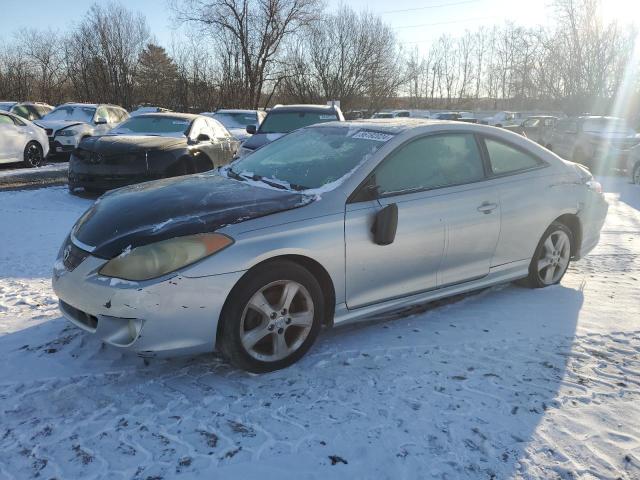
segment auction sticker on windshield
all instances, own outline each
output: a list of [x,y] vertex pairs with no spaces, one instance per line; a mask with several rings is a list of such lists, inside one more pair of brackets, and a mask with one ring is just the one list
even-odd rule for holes
[[372,140],[374,141],[385,142],[393,138],[393,135],[381,132],[374,131],[368,130],[362,130],[354,134],[352,138],[357,139]]

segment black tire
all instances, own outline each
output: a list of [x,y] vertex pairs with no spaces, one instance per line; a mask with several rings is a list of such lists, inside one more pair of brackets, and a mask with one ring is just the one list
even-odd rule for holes
[[44,162],[43,150],[41,146],[38,142],[34,141],[29,141],[25,147],[23,155],[23,163],[26,167],[30,168],[37,167],[41,166]]
[[[570,259],[574,249],[574,238],[570,229],[562,223],[554,221],[548,228],[542,236],[537,246],[529,266],[529,275],[519,283],[531,288],[542,288],[559,283],[562,279],[570,263]],[[568,257],[567,262],[561,270],[558,277],[552,279],[552,281],[545,281],[539,268],[539,262],[546,253],[545,242],[557,232],[561,232],[567,236],[569,242],[568,246]]]
[[[324,316],[325,308],[325,300],[320,286],[317,280],[308,270],[296,263],[288,260],[278,260],[263,264],[249,271],[238,283],[233,289],[224,305],[220,319],[222,329],[218,333],[218,340],[217,344],[223,356],[235,367],[255,373],[263,373],[285,368],[299,360],[309,349],[313,344],[320,330]],[[255,358],[243,345],[241,333],[244,329],[243,323],[249,302],[255,294],[269,285],[283,281],[294,282],[303,286],[313,302],[313,321],[305,339],[296,349],[284,358],[273,361],[265,361]],[[262,338],[261,342],[271,335],[286,334],[274,329],[270,334]],[[264,320],[268,323],[279,321],[275,320]]]

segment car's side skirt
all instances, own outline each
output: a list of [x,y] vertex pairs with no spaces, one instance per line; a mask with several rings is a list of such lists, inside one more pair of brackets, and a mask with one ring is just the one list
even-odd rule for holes
[[521,260],[491,268],[490,273],[486,276],[476,280],[457,284],[404,297],[394,299],[354,309],[348,309],[344,303],[336,305],[336,310],[334,320],[334,325],[359,321],[367,321],[378,315],[388,313],[408,307],[433,301],[447,297],[464,293],[523,278],[528,275],[529,260]]

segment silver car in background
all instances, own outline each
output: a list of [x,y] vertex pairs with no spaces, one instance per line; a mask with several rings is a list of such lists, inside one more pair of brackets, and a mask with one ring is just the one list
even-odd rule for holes
[[586,169],[560,158],[526,138],[501,129],[473,124],[410,119],[331,122],[299,129],[212,174],[201,174],[127,187],[105,195],[80,218],[63,245],[53,273],[53,285],[63,313],[74,324],[113,345],[130,349],[143,356],[219,350],[233,365],[254,372],[272,371],[292,364],[310,348],[320,329],[504,282],[522,280],[533,288],[558,284],[571,261],[586,255],[597,243],[608,208],[598,184]]

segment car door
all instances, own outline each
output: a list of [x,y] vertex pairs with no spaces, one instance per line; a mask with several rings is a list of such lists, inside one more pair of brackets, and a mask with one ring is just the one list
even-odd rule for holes
[[573,152],[573,148],[577,138],[578,128],[577,120],[573,119],[568,119],[560,122],[554,132],[554,136],[552,146],[553,151],[565,159],[571,158]]
[[22,161],[22,153],[26,144],[26,131],[21,131],[12,118],[8,115],[0,114],[0,160],[5,161]]
[[501,219],[500,234],[493,261],[493,266],[503,265],[524,260],[529,261],[541,235],[548,226],[549,218],[553,218],[555,209],[553,195],[557,195],[560,189],[552,190],[548,188],[547,164],[532,154],[498,138],[486,137],[482,140],[485,145],[492,179],[489,183],[494,190],[499,193],[501,206]]
[[[222,152],[222,147],[216,142],[214,130],[205,118],[196,118],[193,123],[189,135],[190,140],[197,146],[197,151],[201,152],[209,158],[210,164],[207,169],[210,169],[217,165],[221,164]],[[206,135],[209,140],[198,140],[198,135]]]
[[[434,289],[449,284],[487,274],[499,231],[499,207],[496,193],[482,187],[485,176],[484,166],[474,135],[453,133],[427,136],[413,140],[397,149],[383,160],[370,177],[366,188],[377,191],[375,200],[368,200],[356,194],[346,207],[345,217],[346,271],[346,301],[349,309]],[[374,243],[371,229],[377,212],[389,204],[396,204],[398,209],[397,233],[393,244],[381,246]],[[484,207],[489,213],[477,210]]]
[[225,165],[229,163],[235,154],[239,146],[239,143],[218,120],[210,118],[205,119],[209,124],[214,134],[215,143],[219,150],[217,156],[216,166]]

